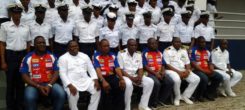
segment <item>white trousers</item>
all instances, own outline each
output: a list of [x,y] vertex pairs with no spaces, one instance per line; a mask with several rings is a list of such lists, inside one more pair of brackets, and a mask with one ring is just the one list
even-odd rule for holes
[[[154,81],[150,78],[143,76],[142,79],[142,83],[139,85],[136,86],[143,87],[143,93],[141,97],[141,99],[139,105],[140,105],[144,107],[148,107],[149,98],[150,98],[153,88],[154,84]],[[133,83],[129,78],[124,76],[123,78],[124,78],[126,84],[125,95],[125,110],[131,110],[131,98],[133,90]]]
[[[100,89],[98,92],[94,86],[94,82],[91,84],[90,85],[86,91],[88,91],[91,95],[90,102],[88,108],[88,110],[97,110],[101,94],[100,91],[101,93]],[[79,99],[79,91],[76,92],[78,93],[74,96],[71,94],[69,88],[66,88],[65,90],[67,93],[69,106],[70,110],[78,110],[77,104]]]
[[231,87],[235,86],[242,78],[242,73],[238,71],[236,71],[233,69],[231,69],[231,70],[233,74],[232,78],[228,73],[227,75],[226,71],[222,70],[214,70],[217,72],[221,75],[223,76],[223,83],[221,89],[224,89],[228,94],[232,92],[232,91]]
[[[194,92],[200,81],[200,79],[197,75],[192,72],[191,71],[188,77],[183,80],[185,80],[189,83],[188,86],[183,93],[182,96],[189,98],[191,97]],[[169,77],[174,81],[174,88],[175,100],[180,100],[181,98],[180,85],[181,87],[181,79],[179,75],[174,71],[170,70],[166,70],[166,74],[170,76]]]

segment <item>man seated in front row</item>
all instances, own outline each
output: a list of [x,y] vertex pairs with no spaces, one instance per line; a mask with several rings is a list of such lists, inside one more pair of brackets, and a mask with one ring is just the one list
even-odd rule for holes
[[[184,100],[187,104],[193,104],[193,102],[189,99],[192,95],[194,92],[200,81],[200,78],[195,74],[191,71],[191,69],[189,57],[186,49],[182,49],[181,46],[181,41],[179,37],[173,37],[172,44],[173,45],[164,50],[163,55],[163,57],[166,63],[166,74],[170,76],[174,82],[174,92],[175,96],[174,101],[174,105],[179,106],[180,102],[180,99]],[[189,83],[188,86],[181,95],[180,87],[181,85],[181,81],[182,79],[187,81]]]
[[143,75],[143,74],[142,56],[140,52],[137,52],[137,44],[136,40],[132,39],[129,39],[127,42],[127,48],[123,50],[118,53],[118,61],[123,73],[125,82],[126,83],[125,96],[125,103],[126,109],[124,110],[131,110],[131,105],[130,107],[131,102],[131,98],[134,87],[132,86],[134,85],[138,86],[143,87],[143,93],[138,107],[139,109],[140,110],[151,110],[148,106],[149,99],[153,88],[154,83],[152,79]]
[[[203,97],[204,98],[205,97],[209,100],[214,101],[215,99],[217,89],[219,85],[222,81],[223,79],[221,75],[214,71],[214,67],[212,63],[210,61],[210,53],[208,49],[206,47],[206,42],[204,37],[202,36],[201,36],[197,38],[197,46],[192,48],[191,58],[190,58],[192,66],[194,69],[194,71],[193,72],[201,78],[200,82],[196,90],[195,97],[198,101],[204,101]],[[210,85],[208,84],[210,81]]]
[[167,75],[165,75],[165,67],[164,69],[165,62],[162,54],[158,49],[158,44],[156,39],[154,38],[149,38],[147,42],[148,49],[146,49],[143,53],[143,62],[144,70],[148,73],[148,77],[149,77],[154,80],[154,85],[153,89],[149,103],[149,106],[153,109],[154,109],[159,105],[163,105],[169,97],[171,95],[173,86],[173,80]]
[[95,69],[96,69],[97,75],[100,81],[102,86],[101,97],[101,105],[99,108],[103,110],[116,110],[114,109],[120,110],[124,110],[124,96],[125,82],[122,75],[122,72],[119,65],[116,57],[114,53],[110,52],[110,45],[108,40],[104,39],[102,39],[99,44],[99,51],[97,51],[94,55],[93,61]]
[[229,96],[234,97],[237,95],[232,91],[231,87],[235,86],[242,78],[242,76],[241,72],[239,72],[231,68],[230,62],[229,59],[229,53],[227,49],[228,47],[228,41],[223,39],[223,40],[220,41],[220,45],[212,51],[211,55],[212,61],[212,62],[214,65],[215,71],[222,75],[224,80],[221,88],[220,89],[221,94],[224,96]]
[[63,110],[63,106],[65,101],[65,93],[63,89],[60,85],[56,83],[57,79],[58,79],[59,73],[58,74],[59,69],[57,65],[57,60],[54,56],[54,55],[49,52],[46,51],[46,45],[44,37],[40,36],[39,36],[34,39],[34,51],[27,54],[23,60],[22,64],[21,65],[20,72],[22,73],[22,77],[24,81],[27,85],[25,88],[24,97],[25,104],[25,109],[28,110],[33,110],[37,109],[37,101],[39,96],[51,97],[53,102],[53,106],[54,110]]
[[97,110],[100,98],[100,86],[99,84],[97,75],[92,63],[88,55],[84,54],[86,53],[79,52],[79,45],[77,41],[73,40],[72,40],[68,42],[68,52],[67,52],[59,58],[58,64],[60,69],[60,76],[63,83],[64,88],[66,92],[67,93],[69,106],[71,110],[78,110],[77,104],[79,99],[79,94],[80,90],[82,92],[87,91],[91,94],[90,103],[88,107],[88,110]]

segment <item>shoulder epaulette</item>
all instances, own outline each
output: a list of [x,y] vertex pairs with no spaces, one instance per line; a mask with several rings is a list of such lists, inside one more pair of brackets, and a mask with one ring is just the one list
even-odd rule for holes
[[137,51],[135,52],[141,54],[141,51]]
[[120,50],[120,54],[121,53],[127,52],[124,50]]

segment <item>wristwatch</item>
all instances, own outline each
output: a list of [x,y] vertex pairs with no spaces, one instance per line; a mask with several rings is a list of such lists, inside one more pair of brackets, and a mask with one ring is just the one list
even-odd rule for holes
[[51,89],[53,86],[52,84],[48,84],[48,85]]

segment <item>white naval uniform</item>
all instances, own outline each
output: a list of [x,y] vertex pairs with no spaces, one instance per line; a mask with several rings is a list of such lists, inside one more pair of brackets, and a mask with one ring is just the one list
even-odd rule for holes
[[56,8],[47,8],[45,15],[44,22],[45,22],[51,25],[59,18],[60,18],[60,14],[59,16],[58,11]]
[[119,33],[121,41],[122,39],[122,44],[123,46],[127,45],[127,41],[130,39],[136,39],[134,40],[138,39],[138,28],[137,27],[133,25],[131,28],[127,26],[129,25],[125,24],[120,28],[120,33]]
[[[133,91],[133,84],[137,86],[143,87],[143,93],[141,97],[141,99],[139,105],[143,107],[148,107],[148,104],[151,93],[153,89],[154,83],[154,82],[151,78],[144,76],[142,78],[142,83],[139,85],[134,84],[129,78],[124,76],[123,78],[124,78],[126,84],[125,95],[125,110],[131,110],[130,103],[131,105],[131,98]],[[141,53],[137,52],[134,53],[133,56],[130,55],[127,49],[124,49],[123,52],[119,52],[118,55],[118,61],[121,69],[126,72],[131,76],[133,77],[137,77],[137,70],[139,69],[143,69],[142,58],[142,57]]]
[[192,25],[188,24],[187,25],[183,22],[181,22],[175,26],[175,28],[174,37],[178,37],[180,38],[182,43],[191,43],[191,38],[195,37],[194,36],[194,29],[193,31],[194,27]]
[[6,44],[6,49],[14,51],[22,51],[27,49],[27,42],[31,41],[30,32],[29,27],[26,25],[22,23],[19,24],[19,26],[16,26],[13,21],[9,21],[1,24],[0,35],[0,41],[5,42]]
[[231,87],[235,86],[240,80],[241,80],[242,76],[241,72],[237,71],[233,69],[231,69],[231,71],[233,75],[232,77],[228,74],[225,72],[228,71],[227,64],[230,64],[229,57],[229,52],[227,50],[221,51],[220,47],[218,47],[214,49],[211,53],[212,63],[219,68],[223,70],[216,69],[214,70],[223,76],[223,88],[221,89],[224,89],[228,96],[229,95],[233,92],[232,91]]
[[99,36],[99,29],[97,25],[97,22],[93,19],[92,18],[88,24],[85,20],[80,20],[76,21],[75,26],[75,30],[74,35],[79,37],[79,43],[95,43],[95,38]]
[[34,20],[29,24],[30,30],[30,35],[32,40],[31,45],[32,46],[34,46],[34,39],[38,36],[43,36],[45,40],[47,46],[49,46],[49,38],[50,40],[53,36],[52,32],[51,28],[52,29],[50,24],[43,22],[41,25],[39,24]]
[[194,30],[194,37],[197,38],[201,36],[203,36],[205,38],[206,42],[211,42],[211,40],[215,38],[214,29],[213,27],[212,29],[212,27],[208,25],[206,26],[202,23],[201,23],[195,27]]
[[[97,91],[94,85],[94,79],[98,79],[96,72],[89,57],[85,54],[80,52],[75,56],[70,55],[69,51],[59,58],[58,65],[60,69],[60,71],[59,69],[61,79],[63,83],[64,88],[67,93],[68,96],[69,106],[71,110],[78,110],[77,105],[77,104],[79,97],[79,93],[78,93],[74,96],[71,94],[69,88],[67,87],[70,83],[71,84],[77,89],[77,92],[82,91],[86,91],[90,92],[91,96],[90,103],[88,107],[88,110],[97,110],[100,98],[100,91]],[[87,73],[89,73],[90,76],[89,77]]]
[[150,5],[148,5],[148,11],[151,11],[152,13],[152,19],[151,20],[153,24],[157,25],[160,21],[160,17],[162,16],[161,11],[162,10],[158,7],[157,6],[154,8]]
[[33,8],[29,7],[28,11],[26,12],[23,10],[21,17],[21,22],[25,24],[29,25],[30,22],[33,22],[31,21],[35,19],[35,10]]
[[164,21],[160,22],[157,26],[157,36],[160,37],[159,41],[162,42],[171,42],[172,40],[175,29],[175,25],[169,24],[171,23],[168,24]]
[[100,15],[97,19],[94,15],[92,15],[91,19],[94,19],[97,23],[97,25],[99,29],[103,27],[104,17]]
[[110,47],[111,48],[115,48],[119,46],[119,39],[120,41],[119,34],[119,29],[115,26],[117,25],[115,25],[113,30],[109,29],[108,26],[106,26],[100,29],[99,40],[100,41],[103,39],[107,39],[109,41]]
[[180,12],[186,11],[186,8],[184,4],[183,7],[179,7],[178,3],[176,2],[169,2],[169,6],[170,5],[174,6],[175,10],[175,13],[179,15],[182,13]]
[[7,8],[10,4],[14,3],[15,0],[0,0],[0,18],[8,18],[8,12]]
[[54,29],[51,29],[55,32],[53,32],[55,35],[55,39],[53,40],[57,43],[63,44],[67,44],[68,42],[68,41],[72,40],[73,36],[72,33],[74,32],[75,24],[72,19],[67,19],[67,21],[65,22],[60,18],[58,19],[53,23],[52,28]]
[[71,4],[70,6],[69,4],[69,10],[68,14],[69,12],[68,17],[74,20],[75,21],[79,20],[83,18],[82,9],[81,11],[81,6],[80,5],[76,6],[75,4]]
[[139,44],[147,44],[147,40],[150,38],[155,38],[156,40],[157,36],[157,27],[153,24],[149,25],[151,26],[143,25],[142,25],[138,27],[139,31],[138,33],[139,39]]
[[[165,51],[163,53],[163,57],[166,63],[166,64],[170,65],[175,68],[181,71],[185,71],[185,65],[189,65],[190,63],[190,62],[187,51],[185,49],[181,49],[177,50],[172,46],[168,47],[170,48],[165,49]],[[189,84],[188,86],[182,94],[182,97],[190,98],[198,85],[200,81],[200,79],[197,75],[190,71],[190,74],[183,80],[186,80]],[[166,70],[166,74],[170,76],[173,79],[174,83],[174,87],[175,101],[181,99],[180,84],[181,86],[181,79],[178,73],[172,70]]]
[[208,24],[214,28],[215,27],[214,14],[217,13],[217,10],[215,5],[211,5],[209,2],[207,5],[207,11],[211,12],[210,13],[209,16],[209,20]]

